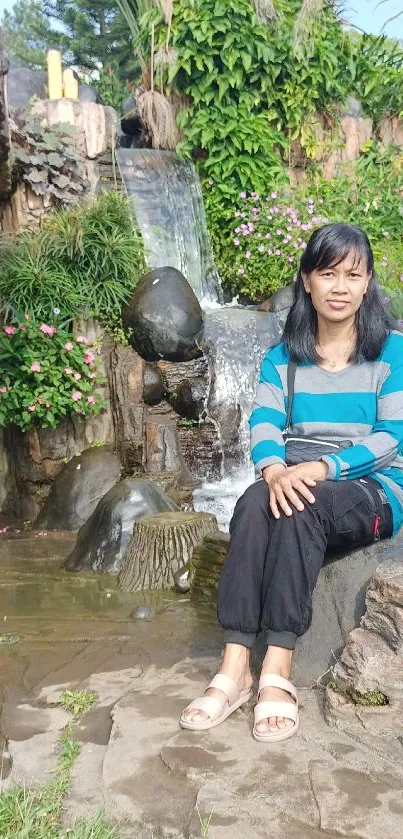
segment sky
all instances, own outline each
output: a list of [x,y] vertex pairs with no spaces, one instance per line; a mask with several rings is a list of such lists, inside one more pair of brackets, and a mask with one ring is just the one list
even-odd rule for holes
[[[377,34],[381,33],[383,27],[387,20],[395,15],[401,10],[402,13],[400,17],[390,22],[384,30],[387,35],[398,38],[403,39],[403,0],[344,0],[343,5],[345,9],[343,16],[361,30]],[[0,18],[5,9],[11,10],[15,0],[0,0]]]

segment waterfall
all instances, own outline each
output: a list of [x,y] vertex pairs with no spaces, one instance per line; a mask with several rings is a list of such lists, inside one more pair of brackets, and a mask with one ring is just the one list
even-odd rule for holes
[[173,152],[144,149],[121,149],[117,150],[116,155],[123,182],[131,202],[133,215],[139,226],[145,246],[148,264],[153,268],[171,266],[181,271],[189,282],[201,303],[222,302],[222,294],[219,276],[214,264],[213,255],[208,233],[200,181],[192,162],[182,160]]
[[215,513],[221,530],[227,528],[237,499],[254,479],[254,469],[250,459],[250,439],[248,421],[251,410],[262,359],[268,348],[279,342],[282,330],[273,314],[237,307],[225,307],[218,310],[205,312],[205,324],[203,338],[203,348],[209,360],[211,375],[211,384],[206,413],[216,426],[223,454],[222,480],[214,483],[205,483],[194,491],[194,509]]

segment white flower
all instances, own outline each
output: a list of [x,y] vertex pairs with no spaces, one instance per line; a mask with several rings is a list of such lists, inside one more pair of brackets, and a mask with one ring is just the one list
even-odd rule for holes
[[60,309],[56,307],[53,310],[53,312],[56,316],[60,314]]

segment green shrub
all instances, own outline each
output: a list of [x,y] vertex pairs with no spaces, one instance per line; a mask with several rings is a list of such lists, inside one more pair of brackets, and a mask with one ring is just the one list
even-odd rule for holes
[[142,241],[138,230],[133,224],[128,201],[118,193],[112,192],[87,203],[46,216],[41,229],[24,231],[12,240],[2,238],[0,293],[6,318],[22,318],[25,313],[44,320],[51,318],[55,305],[60,309],[62,319],[66,320],[79,314],[98,317],[106,326],[119,321],[122,304],[128,300],[144,270],[145,265]]
[[34,423],[43,427],[55,427],[63,417],[76,414],[83,417],[89,414],[98,413],[106,404],[97,389],[104,381],[100,373],[96,350],[83,335],[75,338],[62,327],[34,321],[27,317],[24,323],[6,326],[0,334],[0,368],[2,372],[2,385],[0,389],[0,427],[13,423],[25,431]]

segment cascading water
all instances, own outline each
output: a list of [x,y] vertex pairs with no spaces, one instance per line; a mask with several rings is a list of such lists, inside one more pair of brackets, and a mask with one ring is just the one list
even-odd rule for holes
[[205,483],[194,491],[194,503],[195,509],[214,513],[221,529],[227,529],[237,499],[254,479],[254,470],[250,460],[250,449],[248,420],[251,410],[262,358],[268,348],[280,341],[281,329],[274,315],[240,307],[225,307],[218,310],[205,312],[205,325],[203,337],[203,347],[209,359],[211,374],[210,392],[206,408],[208,415],[215,423],[220,439],[223,456],[222,479],[215,483]]
[[183,161],[173,152],[137,148],[139,149],[117,149],[116,156],[123,182],[132,203],[133,214],[139,226],[146,247],[148,264],[153,268],[170,266],[182,271],[201,303],[222,303],[222,294],[219,276],[215,267],[207,227],[200,180],[191,161]]

